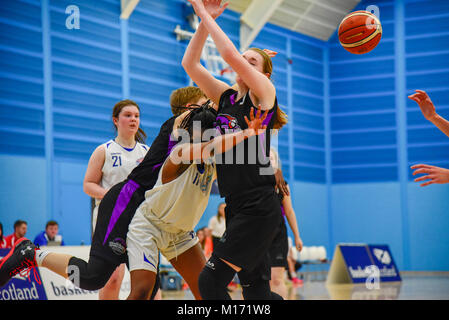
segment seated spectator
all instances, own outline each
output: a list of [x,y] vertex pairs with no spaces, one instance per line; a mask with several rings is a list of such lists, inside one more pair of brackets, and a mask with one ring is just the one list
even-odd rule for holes
[[5,238],[3,234],[3,226],[0,222],[0,249],[8,248],[7,247],[7,243]]
[[47,222],[45,230],[40,233],[35,237],[34,242],[35,245],[44,246],[63,246],[64,242],[62,238],[62,235],[58,234],[59,228],[59,224],[55,221],[52,220]]
[[213,245],[211,233],[210,229],[206,227],[201,227],[203,228],[198,229],[196,233],[199,240],[199,242],[203,250],[203,252],[206,258],[206,260],[209,259],[212,254],[213,249]]
[[213,246],[215,247],[221,238],[225,231],[226,226],[225,219],[225,210],[226,204],[224,203],[220,203],[218,207],[217,214],[218,215],[213,216],[209,221],[209,229],[211,230],[212,234]]
[[25,237],[27,230],[27,222],[22,220],[17,220],[14,224],[14,233],[5,237],[6,243],[6,248],[10,248],[14,247],[15,244],[20,238]]

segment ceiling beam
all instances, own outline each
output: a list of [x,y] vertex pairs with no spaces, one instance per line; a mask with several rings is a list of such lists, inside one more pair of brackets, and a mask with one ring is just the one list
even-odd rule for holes
[[240,19],[240,49],[242,52],[247,50],[251,44],[257,36],[262,28],[271,17],[275,11],[281,4],[285,0],[253,0],[247,8],[243,13]]
[[132,13],[139,2],[141,0],[121,0],[121,13],[120,18],[123,19],[128,19]]
[[[317,2],[316,0],[313,4],[324,9],[326,9],[334,12],[339,14],[343,16],[345,16],[348,12],[345,11],[339,8],[335,7],[331,5],[329,5],[319,0]],[[357,3],[361,1],[359,0],[358,1]]]

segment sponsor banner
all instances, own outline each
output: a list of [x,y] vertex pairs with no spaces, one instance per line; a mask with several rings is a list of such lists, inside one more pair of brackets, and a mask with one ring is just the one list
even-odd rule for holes
[[[42,280],[49,300],[99,300],[99,290],[91,291],[82,289],[76,286],[69,280],[67,280],[55,273],[45,268],[40,268],[42,277]],[[77,257],[86,261],[89,261],[90,246],[62,246],[58,247],[42,247],[42,249],[47,250],[51,252],[69,254]],[[126,299],[130,292],[130,277],[129,272],[125,266],[125,274],[119,295],[119,299]]]
[[390,251],[388,245],[349,244],[339,244],[336,248],[329,272],[327,282],[328,284],[349,283],[364,283],[370,286],[377,287],[376,283],[388,281],[390,282],[401,281],[401,278]]
[[[44,288],[43,283],[38,283],[33,275],[34,271],[31,271],[30,277],[21,276],[19,274],[14,277],[4,286],[0,288],[0,300],[46,300],[47,298]],[[0,259],[7,255],[11,249],[0,249]],[[39,270],[36,269],[38,280],[40,277]]]
[[[28,279],[18,276],[10,280],[6,286],[0,289],[0,300],[27,298],[35,299],[62,300],[99,300],[99,290],[91,291],[82,289],[76,286],[70,281],[55,273],[45,268],[36,268],[36,271],[39,272],[42,284],[40,285],[36,282],[32,274],[30,275],[31,283]],[[89,258],[90,246],[51,246],[47,247],[40,247],[44,250],[57,253],[62,253],[72,255],[84,260],[87,262]],[[130,292],[130,274],[125,266],[125,274],[122,283],[119,295],[119,299],[123,300],[127,298]],[[9,251],[9,249],[5,249],[5,256]],[[76,276],[76,270],[73,274]],[[76,284],[76,278],[74,279]]]
[[340,249],[344,259],[346,265],[347,271],[353,283],[364,283],[369,275],[369,273],[364,272],[367,266],[374,265],[369,255],[367,250],[366,245],[339,245]]
[[401,281],[401,278],[399,272],[389,248],[387,245],[367,245],[372,258],[372,260],[379,270],[380,276],[380,281]]

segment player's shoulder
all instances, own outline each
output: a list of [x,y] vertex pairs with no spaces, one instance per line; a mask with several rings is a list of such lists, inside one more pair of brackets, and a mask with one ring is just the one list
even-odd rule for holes
[[112,148],[116,145],[116,142],[112,139],[109,140],[97,146],[96,150],[104,150],[104,151],[108,150]]
[[145,152],[147,152],[150,148],[149,146],[143,143],[137,142],[136,144],[136,148],[137,148],[144,151]]

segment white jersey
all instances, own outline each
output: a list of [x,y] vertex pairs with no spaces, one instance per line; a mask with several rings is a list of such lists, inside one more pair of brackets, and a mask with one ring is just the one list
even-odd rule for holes
[[[105,160],[102,169],[102,180],[100,181],[100,185],[107,190],[116,184],[126,179],[129,174],[136,166],[140,164],[145,156],[149,148],[147,145],[137,142],[134,148],[130,149],[123,147],[112,139],[103,144],[102,145],[105,151]],[[101,201],[100,199],[95,199],[96,207],[94,208],[93,219],[93,227],[95,228],[98,211],[98,207]]]
[[167,183],[163,184],[161,179],[164,166],[160,170],[158,179],[153,189],[149,190],[145,193],[145,200],[139,208],[145,217],[155,222],[168,232],[187,231],[193,230],[203,214],[207,206],[211,190],[213,180],[216,180],[216,168],[215,163],[208,163],[203,166],[193,163],[177,178]]
[[116,184],[126,179],[127,177],[134,168],[141,163],[146,154],[149,149],[147,145],[136,142],[135,148],[129,149],[123,147],[113,140],[110,140],[103,144],[105,151],[105,161],[102,170],[103,175],[101,182],[101,186],[106,189],[109,189]]

